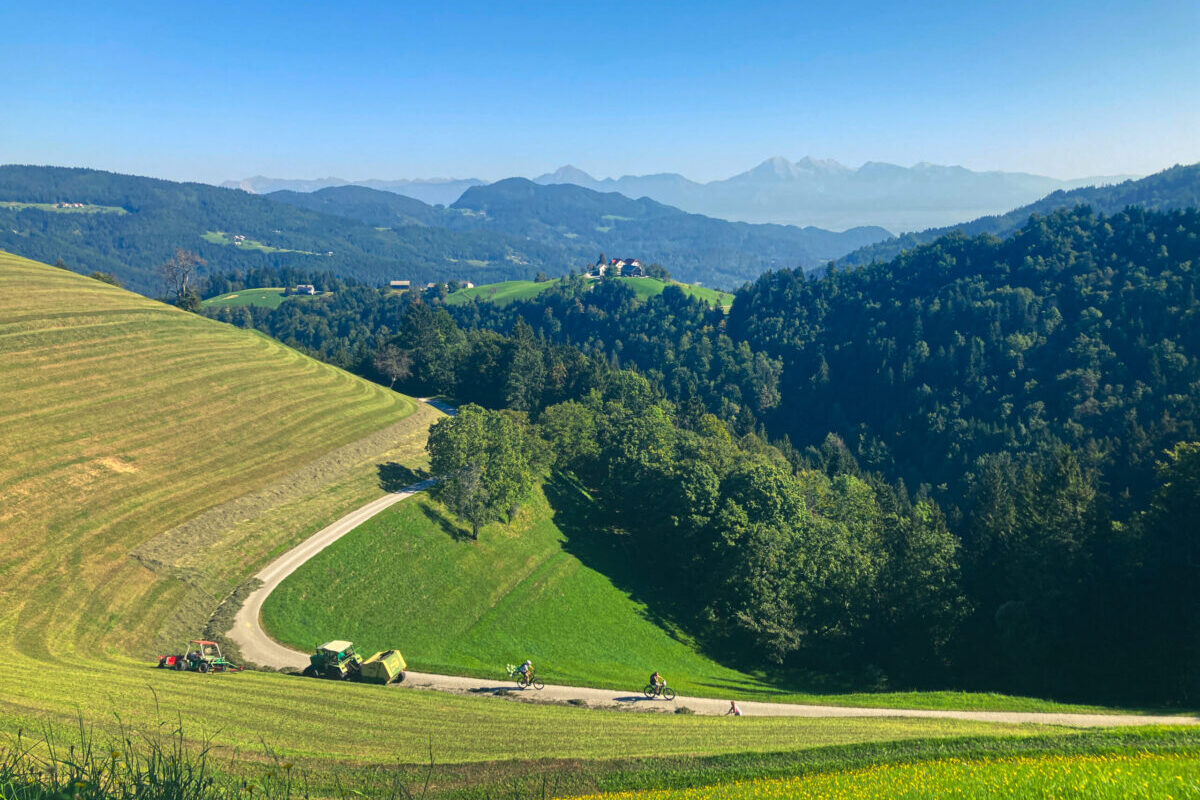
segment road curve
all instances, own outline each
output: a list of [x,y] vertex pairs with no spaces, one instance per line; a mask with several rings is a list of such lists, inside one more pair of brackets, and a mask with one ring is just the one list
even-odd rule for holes
[[[272,562],[255,576],[263,584],[250,595],[236,615],[229,637],[239,645],[244,658],[253,663],[280,669],[301,669],[308,665],[308,654],[280,645],[261,628],[260,615],[264,601],[280,583],[318,553],[376,514],[432,485],[433,480],[426,480],[376,499],[326,527]],[[1080,727],[1106,727],[1140,725],[1200,725],[1200,718],[1189,716],[1171,716],[992,711],[971,711],[873,708],[738,701],[744,715],[802,717],[882,717],[945,718],[1015,724],[1030,723]],[[637,693],[569,686],[547,685],[544,690],[517,690],[511,681],[483,679],[409,672],[402,686],[466,694],[483,694],[512,689],[516,698],[533,702],[562,702],[581,699],[591,706],[667,712],[684,705],[699,714],[722,715],[729,711],[729,701],[709,698],[678,697],[674,702],[650,700]]]
[[236,615],[233,626],[227,635],[239,645],[243,656],[247,661],[264,666],[301,669],[308,664],[308,655],[283,646],[268,636],[261,626],[260,617],[262,606],[268,596],[280,583],[313,557],[364,522],[389,507],[433,485],[432,478],[414,484],[398,492],[387,494],[355,510],[315,534],[268,565],[255,576],[263,584],[248,596]]

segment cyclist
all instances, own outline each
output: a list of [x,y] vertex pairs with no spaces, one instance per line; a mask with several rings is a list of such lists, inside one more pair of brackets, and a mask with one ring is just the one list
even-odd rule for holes
[[534,671],[531,659],[527,659],[517,670],[517,673],[520,674],[527,683],[532,682],[532,679]]
[[650,676],[650,685],[654,688],[656,692],[661,692],[662,687],[665,686],[665,681],[657,670]]

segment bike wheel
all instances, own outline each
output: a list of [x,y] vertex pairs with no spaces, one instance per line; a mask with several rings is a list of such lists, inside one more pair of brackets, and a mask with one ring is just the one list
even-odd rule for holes
[[647,685],[643,690],[644,695],[648,698],[652,698],[655,696],[656,692],[655,688],[651,685]]
[[537,690],[541,690],[545,688],[544,682],[539,679],[535,679],[532,683],[532,686]]
[[665,699],[669,701],[673,701],[676,697],[676,693],[674,689],[668,687],[664,687],[662,691],[662,695]]

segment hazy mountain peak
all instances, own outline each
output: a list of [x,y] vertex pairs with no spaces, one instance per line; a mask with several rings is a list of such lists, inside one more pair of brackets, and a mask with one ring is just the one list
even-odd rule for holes
[[586,185],[596,182],[595,178],[584,171],[568,163],[551,173],[545,174],[533,180],[537,183],[568,183]]

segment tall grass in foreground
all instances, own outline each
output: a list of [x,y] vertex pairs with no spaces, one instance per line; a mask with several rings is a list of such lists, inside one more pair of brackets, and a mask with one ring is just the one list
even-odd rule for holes
[[[0,748],[0,800],[221,800],[225,798],[256,798],[260,800],[307,800],[312,797],[306,775],[266,748],[266,758],[251,777],[245,777],[245,764],[238,768],[238,756],[233,756],[227,764],[214,756],[210,741],[193,742],[186,739],[182,725],[137,738],[122,726],[121,737],[100,743],[81,721],[75,741],[63,742],[50,728],[33,740],[20,731],[11,745]],[[429,780],[415,796],[397,775],[379,775],[369,796],[383,800],[414,800],[425,795]],[[327,789],[320,792],[321,797],[349,798],[366,796],[358,789],[338,787],[332,794]]]
[[971,800],[986,798],[1076,798],[1080,800],[1139,800],[1153,798],[1200,798],[1200,759],[1194,754],[1140,754],[1124,755],[1086,755],[1027,757],[999,760],[938,760],[902,765],[883,765],[856,770],[783,779],[740,782],[695,789],[637,792],[591,795],[609,800],[798,800],[805,798],[836,800],[947,798]]

